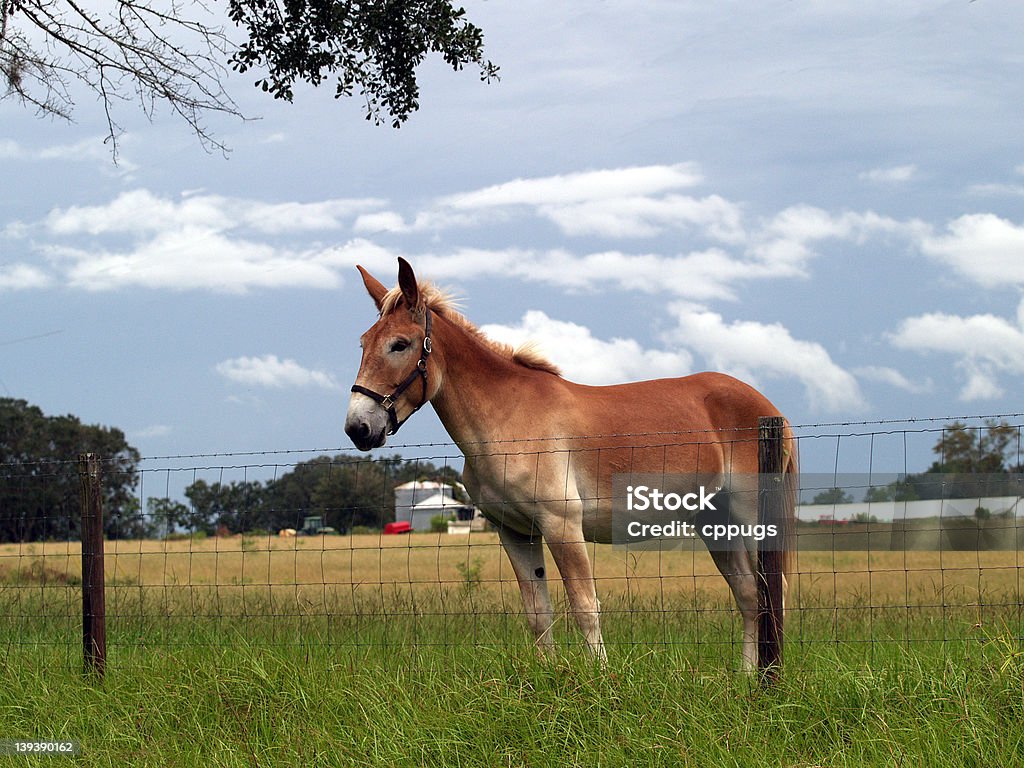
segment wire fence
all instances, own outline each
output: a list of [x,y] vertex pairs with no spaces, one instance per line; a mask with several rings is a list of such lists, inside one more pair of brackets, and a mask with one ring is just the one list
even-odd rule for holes
[[[514,570],[502,549],[496,524],[480,516],[461,484],[464,454],[451,444],[392,446],[388,455],[365,457],[341,450],[179,455],[132,460],[125,456],[103,457],[101,502],[104,506],[106,619],[112,665],[147,665],[154,651],[221,649],[239,642],[300,649],[353,649],[392,654],[487,647],[528,649],[532,643]],[[794,426],[803,468],[786,611],[787,658],[812,658],[822,647],[867,659],[894,653],[956,655],[993,641],[1019,644],[1022,634],[1021,414],[963,418],[952,425],[929,421]],[[40,663],[80,663],[83,615],[82,498],[77,458],[62,462],[10,462],[0,467],[0,621],[6,628],[6,651]],[[742,622],[727,583],[700,536],[675,536],[647,542],[587,545],[600,601],[604,640],[611,653],[670,648],[695,665],[735,665],[740,653]],[[556,571],[550,570],[556,645],[575,647],[580,641]],[[483,444],[466,449],[470,457],[603,451],[580,443],[568,450],[539,441],[529,445]],[[663,434],[643,446],[681,447],[697,440],[693,434]],[[756,435],[736,434],[731,444],[756,439]]]

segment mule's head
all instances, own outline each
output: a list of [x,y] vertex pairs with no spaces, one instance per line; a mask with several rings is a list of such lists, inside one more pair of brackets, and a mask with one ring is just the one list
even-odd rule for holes
[[429,399],[432,388],[426,371],[430,351],[429,328],[429,313],[420,294],[412,267],[403,259],[399,258],[399,292],[392,293],[362,267],[358,267],[367,290],[376,305],[381,317],[361,337],[362,358],[350,399],[344,430],[359,450],[368,450],[384,445],[388,434],[393,434],[406,419]]

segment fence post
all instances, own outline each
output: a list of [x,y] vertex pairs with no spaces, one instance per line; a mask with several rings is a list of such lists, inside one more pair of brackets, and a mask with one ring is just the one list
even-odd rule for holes
[[[785,537],[766,537],[759,543],[757,563],[758,631],[758,668],[764,682],[768,684],[774,683],[780,674],[783,660],[783,576],[784,554],[780,545]],[[776,525],[780,532],[784,531],[783,439],[785,420],[781,417],[759,417],[758,461],[759,483],[758,506],[758,524],[763,525]]]
[[80,486],[82,554],[83,639],[84,665],[86,674],[92,673],[101,679],[105,671],[106,651],[103,518],[100,461],[96,453],[79,454],[78,465]]

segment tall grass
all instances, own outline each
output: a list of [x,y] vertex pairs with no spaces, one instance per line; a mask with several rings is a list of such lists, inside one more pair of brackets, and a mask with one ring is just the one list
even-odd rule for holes
[[[534,655],[508,565],[489,539],[480,546],[412,539],[390,541],[355,538],[293,542],[275,540],[116,544],[108,565],[108,672],[102,683],[82,674],[79,582],[74,577],[77,554],[60,544],[0,556],[0,738],[78,739],[83,765],[644,766],[1003,766],[1024,764],[1024,662],[1015,553],[822,554],[802,559],[787,624],[786,667],[780,684],[768,690],[738,671],[739,621],[712,565],[692,554],[596,552],[609,665],[600,670],[585,656],[558,591],[557,652],[543,660]],[[0,757],[0,765],[30,765],[31,758]]]

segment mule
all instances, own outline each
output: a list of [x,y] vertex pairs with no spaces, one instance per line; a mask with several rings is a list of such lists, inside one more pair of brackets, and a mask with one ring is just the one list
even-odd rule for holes
[[[398,286],[390,290],[360,266],[364,286],[378,309],[379,318],[361,337],[362,357],[349,405],[344,429],[359,450],[379,448],[416,411],[429,401],[465,458],[463,482],[476,505],[495,526],[520,588],[526,618],[542,653],[552,648],[553,613],[545,570],[545,542],[560,573],[571,610],[589,650],[602,662],[606,659],[595,580],[586,542],[610,542],[614,537],[614,496],[623,492],[612,480],[647,473],[700,480],[717,488],[715,507],[722,519],[748,525],[757,523],[758,417],[782,415],[762,393],[728,375],[711,373],[606,386],[586,386],[564,379],[557,368],[530,345],[515,348],[490,340],[455,309],[450,298],[431,284],[418,282],[410,264],[399,258]],[[742,668],[752,670],[757,664],[756,540],[748,535],[725,548],[709,541],[709,549],[737,604],[743,621]],[[784,438],[785,522],[793,519],[797,470],[795,441],[787,423]]]

